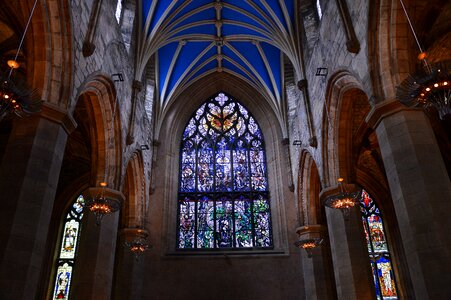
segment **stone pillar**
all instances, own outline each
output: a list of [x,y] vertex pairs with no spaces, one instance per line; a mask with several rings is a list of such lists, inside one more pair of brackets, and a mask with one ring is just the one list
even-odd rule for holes
[[33,299],[37,297],[41,271],[43,267],[43,260],[45,256],[47,236],[65,147],[69,133],[75,129],[76,125],[73,119],[62,110],[50,104],[43,104],[41,114],[20,119],[15,122],[0,168],[0,198],[1,202],[0,217],[1,222],[0,233],[0,299]]
[[[341,210],[325,207],[331,251],[337,294],[337,299],[375,299],[376,295],[373,276],[372,277],[370,262],[364,239],[365,239],[360,211],[356,207],[351,209],[349,213],[349,217],[345,219]],[[339,193],[339,187],[334,187],[325,189],[321,192],[320,197],[323,202],[328,196]]]
[[118,248],[118,256],[116,260],[116,272],[115,289],[113,299],[142,299],[143,297],[142,292],[145,265],[144,260],[147,253],[146,252],[142,253],[138,256],[131,252],[129,248],[125,246],[125,243],[130,242],[135,238],[141,236],[146,239],[148,235],[146,230],[135,228],[125,228],[121,230],[120,237],[120,244]]
[[[114,265],[116,249],[117,232],[119,219],[119,212],[112,213],[104,216],[100,225],[96,225],[96,216],[88,211],[83,219],[83,232],[79,247],[77,261],[81,262],[74,267],[74,276],[71,291],[71,298],[76,299],[106,299],[111,299],[113,284]],[[121,192],[106,188],[105,191],[105,196],[124,202],[124,197]],[[101,188],[90,188],[87,192],[83,193],[88,199],[92,195],[98,195]]]
[[393,201],[400,232],[414,293],[416,299],[451,299],[451,191],[451,183],[442,157],[429,121],[424,113],[419,110],[407,109],[396,101],[387,101],[376,106],[371,112],[367,119],[368,123],[376,130]]
[[311,238],[316,238],[320,237],[324,240],[321,245],[312,250],[310,258],[306,250],[300,250],[301,256],[305,293],[305,299],[324,299],[324,300],[336,298],[335,288],[333,280],[332,265],[330,255],[330,246],[328,242],[324,241],[325,235],[325,228],[320,225],[308,225],[312,230],[306,234],[304,229],[304,233],[300,233],[300,231],[308,226],[298,228],[297,232],[300,236],[300,240],[303,238],[307,240]]

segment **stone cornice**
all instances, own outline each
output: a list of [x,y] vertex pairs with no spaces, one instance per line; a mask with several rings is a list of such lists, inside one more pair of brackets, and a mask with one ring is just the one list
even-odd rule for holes
[[50,103],[42,103],[41,109],[40,116],[59,124],[64,128],[68,135],[72,133],[76,129],[77,125],[76,121],[73,118],[68,112],[67,110],[60,108],[60,107]]

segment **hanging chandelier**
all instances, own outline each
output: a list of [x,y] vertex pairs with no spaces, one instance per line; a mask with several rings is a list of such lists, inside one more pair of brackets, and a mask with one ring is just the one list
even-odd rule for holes
[[8,60],[7,63],[9,70],[5,71],[0,69],[0,121],[6,117],[11,116],[15,116],[22,117],[34,113],[39,112],[42,101],[39,98],[37,91],[29,88],[23,78],[15,73],[14,70],[18,69],[20,65],[17,60],[23,44],[24,39],[30,24],[37,2],[37,0],[35,0],[23,34],[20,41],[17,51],[13,60]]
[[313,250],[321,246],[323,242],[322,233],[322,225],[306,225],[301,227],[297,228],[296,232],[299,236],[298,241],[294,243],[295,246],[306,251],[309,258],[311,258],[313,254]]
[[423,63],[423,68],[412,74],[409,74],[407,78],[397,87],[397,99],[404,104],[411,107],[421,107],[427,109],[435,109],[441,119],[451,118],[451,60],[440,62],[441,63],[431,64]]
[[120,209],[121,205],[120,201],[114,198],[107,195],[106,189],[107,183],[105,182],[100,182],[101,189],[98,195],[92,196],[87,198],[85,207],[96,216],[96,225],[100,225],[102,219],[104,215],[116,212]]
[[420,53],[417,58],[422,62],[422,68],[407,77],[397,88],[397,99],[402,103],[411,107],[420,107],[430,111],[436,110],[441,120],[443,120],[451,118],[451,61],[449,60],[433,64],[429,64],[427,60],[427,54],[423,49],[420,44],[413,26],[404,4],[402,0],[399,0]]
[[150,243],[148,239],[148,233],[145,229],[139,228],[135,228],[137,229],[128,229],[129,233],[128,232],[129,237],[127,238],[125,242],[125,246],[134,254],[136,259],[138,260],[141,254],[142,254],[151,247]]
[[359,191],[355,192],[348,192],[343,184],[344,180],[343,178],[338,178],[339,191],[338,194],[329,196],[324,200],[323,204],[328,207],[341,210],[343,214],[346,219],[349,217],[349,213],[350,209],[354,207],[358,201]]

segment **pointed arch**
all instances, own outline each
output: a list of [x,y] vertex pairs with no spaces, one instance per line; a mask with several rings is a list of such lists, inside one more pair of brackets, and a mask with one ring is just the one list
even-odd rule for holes
[[354,100],[358,99],[359,104],[366,101],[367,106],[363,111],[359,112],[360,118],[369,112],[370,107],[367,96],[363,91],[363,87],[353,74],[347,71],[339,71],[332,76],[328,83],[323,116],[323,154],[323,180],[325,186],[330,186],[335,184],[338,177],[344,177],[346,181],[353,179],[352,152],[353,108]]
[[82,86],[80,96],[78,97],[77,106],[81,109],[75,109],[75,113],[79,113],[78,118],[83,121],[90,132],[92,164],[91,171],[91,185],[98,186],[100,182],[106,181],[111,188],[118,189],[120,183],[120,179],[122,163],[122,138],[120,112],[116,97],[116,91],[112,80],[102,74],[97,74],[88,79],[86,83]]
[[142,224],[146,206],[146,188],[143,159],[141,152],[134,152],[127,164],[124,182],[124,193],[127,202],[122,213],[122,225],[126,228],[135,228],[145,226]]
[[318,170],[315,162],[312,156],[308,151],[304,150],[301,154],[300,159],[298,179],[298,207],[300,220],[304,225],[315,224],[321,224],[323,220],[321,212],[322,208],[319,197],[321,189],[321,183]]
[[268,185],[265,143],[260,127],[249,111],[236,100],[221,92],[213,96],[198,108],[186,126],[182,138],[180,160],[180,183],[178,197],[178,214],[177,249],[241,249],[250,248],[267,249],[273,247],[270,207],[269,189]]

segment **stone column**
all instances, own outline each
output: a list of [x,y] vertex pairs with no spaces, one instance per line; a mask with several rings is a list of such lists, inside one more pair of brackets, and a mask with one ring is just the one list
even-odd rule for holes
[[135,228],[125,228],[121,230],[120,239],[121,244],[118,248],[118,256],[116,260],[116,271],[115,290],[113,299],[139,299],[143,298],[142,291],[145,265],[144,261],[148,251],[142,253],[137,256],[133,253],[125,245],[125,243],[130,242],[134,239],[140,236],[146,239],[148,235],[146,230]]
[[[337,299],[375,299],[376,295],[374,285],[374,280],[371,271],[370,261],[366,247],[361,216],[357,207],[350,209],[349,217],[345,218],[340,210],[326,207],[326,214],[331,252],[333,264],[337,294]],[[322,190],[320,197],[323,202],[328,196],[339,193],[339,188],[336,186]]]
[[[96,225],[96,216],[88,211],[83,219],[83,231],[77,256],[78,263],[74,269],[74,276],[71,291],[71,298],[76,299],[103,299],[107,300],[111,299],[113,284],[114,265],[116,249],[116,245],[119,216],[119,212],[112,213],[104,216],[100,225]],[[123,202],[125,198],[121,192],[106,188],[105,191],[105,196]],[[83,193],[88,199],[92,195],[96,195],[100,194],[100,188],[90,188],[87,192]]]
[[376,131],[389,184],[404,249],[405,259],[407,263],[413,288],[416,299],[451,299],[451,191],[451,183],[442,157],[429,121],[424,113],[419,110],[408,109],[395,100],[385,102],[375,106],[366,120]]
[[0,233],[0,299],[33,299],[37,297],[41,271],[43,267],[43,260],[46,255],[46,243],[56,190],[68,135],[75,129],[76,123],[66,112],[59,108],[50,104],[44,104],[39,115],[16,120],[0,168],[0,198],[1,202],[0,217],[1,222]]
[[[325,228],[320,225],[309,225],[307,226],[298,228],[297,232],[300,236],[300,240],[304,239],[308,240],[312,238],[322,238],[323,240],[322,244],[311,251],[311,255],[309,256],[307,251],[303,250],[300,250],[301,254],[302,267],[303,273],[305,292],[305,299],[324,299],[324,300],[336,298],[335,288],[333,280],[333,272],[330,254],[330,244],[326,241],[324,241],[325,237]],[[305,232],[306,227],[313,229],[309,232]],[[300,233],[302,229],[304,232]]]

